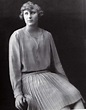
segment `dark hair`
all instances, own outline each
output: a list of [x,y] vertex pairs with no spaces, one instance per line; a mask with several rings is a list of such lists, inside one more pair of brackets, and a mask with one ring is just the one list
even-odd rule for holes
[[37,11],[39,16],[42,16],[43,15],[43,11],[39,5],[38,7],[38,5],[31,2],[31,1],[27,1],[29,2],[24,3],[21,8],[20,10],[21,12],[19,16],[21,20],[22,18],[23,20],[23,11],[25,10],[29,10],[36,9],[36,11]]

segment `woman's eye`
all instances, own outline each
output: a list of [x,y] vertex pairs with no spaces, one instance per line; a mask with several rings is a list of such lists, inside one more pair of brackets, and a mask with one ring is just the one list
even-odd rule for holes
[[35,14],[37,12],[33,11],[32,10],[31,14]]
[[28,12],[26,12],[25,15],[28,15]]

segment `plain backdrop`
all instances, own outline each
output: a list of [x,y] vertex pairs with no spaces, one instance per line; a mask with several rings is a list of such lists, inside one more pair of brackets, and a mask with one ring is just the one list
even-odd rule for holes
[[[86,8],[85,10],[86,5],[86,1],[84,0],[32,0],[30,1],[34,1],[41,6],[44,11],[44,15],[39,21],[39,26],[51,32],[53,36],[58,52],[58,53],[64,69],[71,83],[77,87],[80,91],[84,99],[86,100],[86,32],[85,28],[86,24]],[[20,12],[20,8],[24,2],[28,1],[26,0],[0,0],[0,107],[1,109],[0,110],[15,110],[14,103],[13,93],[12,90],[9,77],[9,72],[8,53],[9,39],[11,34],[17,29],[22,27],[25,26],[24,21],[20,20],[19,17]]]

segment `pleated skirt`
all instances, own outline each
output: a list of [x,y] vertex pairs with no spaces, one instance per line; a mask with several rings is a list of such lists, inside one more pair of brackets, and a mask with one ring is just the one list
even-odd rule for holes
[[26,98],[27,104],[28,102],[28,106],[27,110],[60,110],[64,107],[68,105],[70,105],[76,102],[82,98],[82,97],[79,91],[67,80],[63,77],[58,74],[57,74],[50,72],[45,71],[43,72],[36,72],[25,74],[22,75],[22,87],[24,95]]

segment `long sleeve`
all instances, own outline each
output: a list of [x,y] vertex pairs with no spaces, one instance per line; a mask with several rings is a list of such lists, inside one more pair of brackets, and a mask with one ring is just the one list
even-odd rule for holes
[[15,31],[11,36],[9,42],[9,70],[11,83],[14,94],[15,99],[17,96],[22,94],[21,87],[21,66],[20,55],[20,51],[19,47],[18,38],[17,40],[18,35]]
[[55,44],[53,38],[51,34],[50,35],[50,39],[51,53],[53,58],[52,59],[54,63],[54,65],[56,72],[58,72],[62,74],[62,75],[66,77],[66,79],[68,79],[64,71],[61,63],[59,58]]

